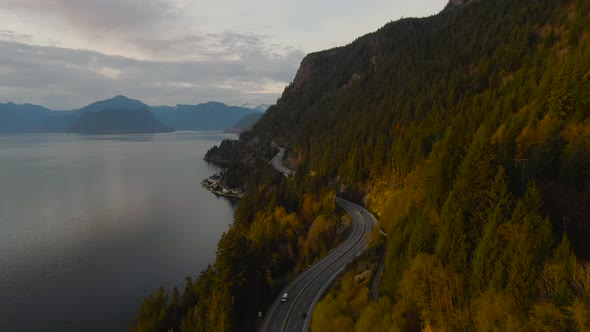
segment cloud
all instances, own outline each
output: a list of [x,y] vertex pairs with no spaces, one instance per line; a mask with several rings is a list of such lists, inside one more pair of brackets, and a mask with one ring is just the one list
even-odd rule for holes
[[33,33],[34,41],[45,45],[58,44],[64,47],[93,49],[107,54],[128,55],[145,59],[155,59],[162,55],[168,55],[181,49],[175,45],[193,43],[202,38],[191,28],[192,23],[182,10],[184,5],[178,1],[148,0],[3,0],[0,6],[0,13],[4,12],[13,22],[19,22],[21,28]]
[[0,30],[0,40],[7,41],[12,41],[30,43],[32,42],[32,35],[28,34],[21,34],[14,31],[6,30]]
[[178,9],[172,2],[159,0],[29,0],[3,0],[2,8],[15,12],[23,12],[34,15],[41,15],[45,17],[54,17],[67,20],[74,28],[87,33],[98,34],[141,32],[148,33],[158,28],[161,23],[177,18],[180,14]]
[[293,78],[305,51],[314,51],[348,43],[358,36],[376,29],[388,21],[403,14],[419,13],[442,8],[448,0],[400,1],[376,0],[368,7],[365,2],[328,0],[324,1],[253,0],[248,2],[215,0],[0,0],[0,97],[17,102],[33,102],[53,108],[77,108],[96,100],[121,94],[140,99],[149,104],[193,103],[214,100],[234,104],[247,102],[272,103]]
[[[263,52],[274,53],[270,46],[273,36],[233,30],[212,31],[205,25],[199,25],[199,16],[194,13],[195,4],[190,1],[171,0],[3,0],[0,6],[0,13],[11,13],[10,19],[18,18],[17,22],[36,22],[25,24],[23,28],[30,29],[33,35],[29,34],[26,41],[23,35],[19,35],[20,39],[14,34],[1,39],[25,42],[39,45],[89,49],[112,55],[122,55],[145,60],[164,60],[168,61],[217,59],[234,60],[258,56]],[[201,10],[206,12],[211,9],[212,3],[204,3]],[[184,11],[189,7],[193,9],[190,14]],[[220,18],[221,20],[230,22],[232,18]],[[205,15],[203,21],[210,19]]]
[[305,53],[298,49],[281,45],[271,35],[231,30],[213,31],[198,31],[198,25],[193,24],[194,16],[186,16],[182,9],[192,2],[152,0],[4,0],[0,6],[0,11],[8,12],[7,20],[19,17],[20,21],[35,22],[34,28],[45,27],[53,32],[51,38],[59,36],[59,47],[50,43],[39,44],[40,35],[46,34],[43,29],[31,31],[34,35],[5,30],[0,30],[0,96],[9,99],[0,101],[31,102],[58,109],[78,108],[90,102],[120,94],[140,99],[149,104],[167,104],[204,102],[214,100],[235,104],[247,102],[270,103],[276,100],[286,85],[293,77]]
[[1,101],[32,102],[56,109],[72,109],[81,107],[91,102],[120,94],[139,99],[151,105],[204,102],[214,100],[236,105],[246,102],[267,103],[276,100],[285,85],[292,79],[304,53],[293,48],[275,49],[264,41],[265,37],[228,31],[221,34],[194,40],[202,45],[215,45],[215,49],[208,49],[206,56],[187,60],[167,61],[142,60],[119,56],[112,56],[93,51],[78,50],[47,46],[32,45],[14,41],[0,39],[0,96],[11,99]]
[[94,72],[107,78],[114,79],[119,79],[123,72],[122,70],[106,65],[102,64],[98,57],[94,56],[91,60],[88,66],[89,69]]

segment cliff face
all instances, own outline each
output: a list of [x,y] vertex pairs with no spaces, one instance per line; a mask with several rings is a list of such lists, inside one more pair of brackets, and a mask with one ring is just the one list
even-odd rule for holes
[[[579,257],[589,256],[590,218],[590,65],[589,48],[590,4],[587,0],[541,1],[487,0],[475,2],[453,1],[438,15],[424,19],[403,19],[342,47],[312,54],[305,58],[293,82],[253,129],[240,136],[240,142],[222,141],[218,160],[240,161],[250,169],[250,190],[239,204],[233,226],[220,242],[216,263],[186,288],[198,291],[199,304],[190,309],[182,327],[196,331],[198,322],[206,322],[202,330],[225,330],[212,317],[228,317],[233,327],[243,327],[270,298],[273,281],[281,278],[311,252],[301,245],[310,239],[308,210],[334,211],[322,202],[337,191],[359,203],[364,195],[366,204],[380,214],[379,226],[391,235],[385,241],[382,299],[377,308],[368,299],[368,288],[351,280],[317,305],[312,322],[314,331],[333,327],[335,322],[346,322],[350,329],[365,331],[373,329],[426,330],[587,330],[587,321],[578,317],[590,317],[590,287],[578,286],[579,273],[590,275],[588,264],[578,265],[571,252],[568,238]],[[287,181],[265,164],[271,155],[270,142],[289,148],[289,154],[298,158],[296,177]],[[152,316],[141,314],[141,319],[153,321],[162,315],[159,307]],[[357,272],[373,264],[360,257]],[[278,211],[294,211],[285,220]],[[220,312],[197,309],[211,307]],[[331,310],[346,307],[352,310]]]
[[[326,111],[326,106],[333,109],[333,101],[350,94],[365,93],[357,90],[368,82],[374,82],[376,77],[382,75],[394,67],[408,68],[417,62],[407,57],[408,44],[413,43],[421,47],[425,41],[423,37],[431,35],[433,24],[454,13],[444,12],[436,16],[420,19],[410,18],[388,24],[377,31],[358,38],[348,45],[310,54],[303,59],[293,81],[285,90],[277,104],[271,107],[253,130],[261,136],[265,136],[285,142],[293,139],[298,132],[292,129],[298,129],[311,123],[310,119]],[[422,38],[415,39],[416,35]]]
[[[574,185],[580,193],[590,194],[590,175],[577,165],[576,154],[590,155],[585,145],[578,145],[577,137],[585,135],[575,126],[585,121],[588,107],[585,97],[590,89],[587,49],[588,1],[557,2],[549,0],[518,2],[507,0],[480,1],[450,0],[449,5],[454,10],[443,10],[439,15],[422,19],[405,19],[388,24],[377,31],[361,37],[345,46],[311,54],[303,60],[295,78],[279,100],[255,126],[252,135],[296,150],[303,157],[303,164],[320,177],[332,177],[351,182],[381,181],[384,175],[396,173],[395,177],[411,173],[430,157],[435,146],[440,146],[450,126],[462,133],[457,139],[459,160],[479,126],[483,125],[499,146],[496,159],[506,169],[513,192],[521,194],[523,190],[522,170],[514,166],[515,155],[528,160],[526,178],[541,186],[559,182],[561,192]],[[562,209],[563,204],[547,196],[548,204],[556,222],[575,213],[573,208]],[[582,248],[583,242],[576,237],[573,242],[579,254],[590,256],[590,249]],[[590,229],[590,221],[580,218],[576,227]]]
[[303,59],[290,87],[293,89],[298,89],[302,87],[306,81],[312,80],[316,72],[317,63],[313,54],[308,55]]
[[[483,1],[450,0],[447,9],[435,17],[424,19],[405,19],[388,25],[341,48],[311,54],[303,61],[296,78],[269,113],[260,120],[253,133],[264,139],[269,136],[301,157],[296,179],[308,187],[345,188],[345,194],[360,201],[370,187],[372,191],[364,201],[381,214],[380,224],[390,236],[386,241],[383,293],[395,306],[382,310],[400,317],[419,317],[420,321],[402,321],[399,330],[493,330],[494,323],[508,330],[540,330],[550,325],[563,330],[587,330],[587,321],[576,324],[570,306],[580,306],[583,317],[590,317],[590,288],[579,289],[569,281],[576,278],[570,271],[580,268],[569,246],[581,260],[590,258],[590,203],[590,37],[590,4],[587,0]],[[348,300],[367,295],[343,289],[318,305],[313,322],[329,317],[328,323],[357,320],[355,330],[368,330],[367,321],[376,326],[391,326],[391,315],[377,318],[372,310],[361,309],[336,319],[328,310],[349,305]],[[556,269],[563,271],[563,283],[549,280],[548,273]],[[416,284],[428,285],[421,294]],[[451,306],[434,299],[447,298]],[[456,294],[448,294],[449,285],[456,290]]]

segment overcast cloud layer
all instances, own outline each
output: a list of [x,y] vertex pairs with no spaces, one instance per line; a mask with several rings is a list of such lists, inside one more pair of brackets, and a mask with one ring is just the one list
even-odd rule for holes
[[448,0],[383,0],[363,1],[259,0],[248,1],[132,0],[1,0],[0,5],[0,102],[36,103],[55,109],[76,109],[91,102],[121,94],[155,105],[204,102],[214,100],[233,105],[245,103],[274,103],[293,76],[306,53],[345,44],[359,36],[375,30],[389,21],[410,16],[425,16],[435,14],[443,8]]

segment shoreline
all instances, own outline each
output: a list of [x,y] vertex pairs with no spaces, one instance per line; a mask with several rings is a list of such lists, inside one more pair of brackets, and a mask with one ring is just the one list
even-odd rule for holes
[[244,191],[239,188],[230,188],[226,187],[223,183],[223,178],[227,170],[228,169],[224,169],[218,172],[217,172],[201,181],[201,185],[208,190],[217,196],[221,196],[231,198],[241,199],[244,195]]

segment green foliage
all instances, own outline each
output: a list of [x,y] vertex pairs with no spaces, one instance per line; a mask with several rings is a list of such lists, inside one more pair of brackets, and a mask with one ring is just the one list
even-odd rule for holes
[[366,331],[385,332],[392,331],[390,332],[407,331],[408,327],[401,313],[393,308],[388,298],[385,298],[378,302],[370,302],[368,306],[364,309],[355,325],[355,331],[360,332]]
[[[369,290],[368,286],[371,281],[370,272],[372,268],[376,265],[376,262],[370,262],[365,260],[361,262],[357,261],[350,266],[349,270],[343,275],[336,279],[334,287],[317,305],[312,318],[311,331],[360,331],[365,330],[361,326],[370,326],[373,322],[367,320],[371,316],[391,310],[391,306],[388,301],[380,306],[373,306],[374,311],[365,313],[369,304]],[[389,330],[391,323],[403,322],[403,319],[396,319],[390,315],[388,325],[382,325],[381,330]]]
[[[148,301],[136,325],[159,328],[162,322],[185,331],[255,330],[255,311],[265,307],[291,274],[296,272],[333,247],[345,233],[341,219],[334,216],[333,193],[340,192],[359,203],[368,191],[385,205],[380,209],[388,232],[382,288],[385,296],[377,305],[343,287],[321,302],[314,317],[315,329],[366,330],[371,319],[378,329],[423,330],[587,330],[590,299],[590,265],[578,261],[571,248],[581,257],[590,257],[582,248],[590,232],[587,227],[590,184],[590,4],[581,0],[543,1],[481,0],[459,7],[450,6],[438,15],[422,19],[402,19],[342,47],[306,56],[294,80],[250,132],[242,134],[239,141],[226,141],[208,153],[207,159],[228,165],[228,181],[249,190],[236,209],[236,221],[220,242],[216,262],[187,287],[181,299],[159,306]],[[297,173],[286,180],[266,164],[274,152],[271,143],[290,148]],[[567,209],[562,208],[569,199],[579,204]]]
[[139,310],[138,320],[137,324],[131,324],[129,330],[135,332],[139,332],[160,331],[165,332],[169,323],[169,318],[167,308],[168,296],[162,287],[156,293],[145,298]]
[[[321,166],[324,177],[340,175],[340,182],[355,182],[373,189],[370,196],[388,195],[378,200],[388,233],[382,288],[395,314],[404,316],[406,325],[419,314],[422,328],[440,329],[515,330],[569,329],[585,327],[588,298],[584,265],[573,255],[567,235],[558,243],[564,216],[573,214],[559,209],[560,205],[551,201],[556,186],[561,194],[576,191],[583,197],[588,197],[590,158],[588,84],[590,76],[589,38],[584,35],[582,25],[590,26],[589,6],[585,3],[541,1],[528,2],[482,1],[423,20],[401,20],[346,47],[307,56],[298,74],[306,75],[302,85],[299,75],[276,106],[257,126],[261,136],[269,130],[307,155],[311,171]],[[453,280],[465,290],[451,295],[453,306],[431,300],[444,285],[440,280]],[[280,117],[301,131],[274,131],[266,126]],[[568,217],[568,229],[588,233],[583,216]],[[329,81],[315,77],[327,74],[325,67],[340,74]],[[294,107],[296,97],[306,96],[305,107]],[[576,234],[575,239],[580,249],[583,236]],[[390,314],[380,320],[391,322]],[[368,313],[376,310],[370,303]],[[379,318],[372,316],[378,326]]]
[[[308,185],[294,180],[284,181],[282,176],[269,179],[265,177],[267,171],[271,176],[277,173],[263,162],[265,169],[254,175],[251,167],[258,167],[256,162],[253,166],[241,165],[252,174],[243,180],[251,188],[241,201],[236,210],[235,221],[228,231],[224,233],[218,243],[215,263],[211,265],[196,278],[187,277],[182,294],[174,287],[170,300],[163,290],[147,297],[135,322],[130,325],[131,331],[167,331],[171,328],[177,331],[214,331],[255,330],[257,311],[263,311],[291,273],[303,268],[338,244],[346,234],[346,227],[337,215],[333,191],[315,192],[298,187]],[[290,212],[283,205],[294,206]],[[293,200],[302,204],[291,204]],[[307,222],[305,218],[311,218],[312,222]]]
[[444,266],[438,258],[434,256],[426,254],[419,254],[411,263],[409,268],[405,271],[400,282],[400,300],[408,302],[419,311],[423,321],[429,322],[442,329],[449,328],[457,329],[461,327],[461,321],[456,319],[460,316],[461,300],[463,295],[463,282],[459,274]]
[[550,303],[542,303],[534,305],[531,311],[530,324],[531,329],[535,331],[568,331],[568,316],[557,306]]
[[525,327],[523,323],[524,318],[520,315],[513,297],[510,296],[503,292],[493,291],[487,291],[472,301],[473,315],[473,319],[475,330],[480,331],[525,331]]
[[353,331],[354,323],[352,319],[345,313],[349,310],[346,305],[334,300],[334,298],[328,295],[325,300],[317,304],[312,321],[311,331],[332,331],[336,332],[343,331]]
[[590,331],[590,306],[582,301],[577,300],[571,305],[573,306],[566,308],[569,312],[574,323],[573,327],[579,331]]
[[511,198],[507,189],[504,169],[500,167],[491,186],[488,191],[484,202],[481,207],[481,214],[478,216],[484,221],[483,234],[481,239],[475,248],[472,261],[471,280],[472,294],[478,294],[493,286],[491,283],[502,253],[501,240],[498,233],[500,225],[504,224],[508,220],[511,206]]

